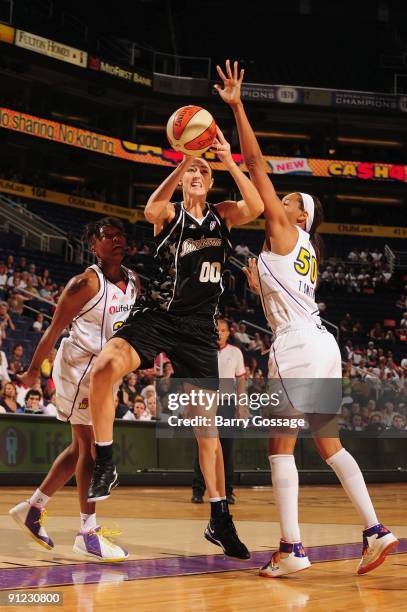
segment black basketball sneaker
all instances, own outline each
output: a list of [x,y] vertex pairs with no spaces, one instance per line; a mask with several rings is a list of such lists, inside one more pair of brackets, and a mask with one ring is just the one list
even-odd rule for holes
[[111,462],[100,462],[96,461],[92,478],[88,491],[88,502],[95,502],[107,499],[110,495],[112,488],[118,486],[118,476],[115,465]]
[[206,529],[205,528],[204,537],[210,542],[222,548],[226,556],[228,556],[240,559],[245,560],[250,558],[250,553],[247,548],[239,539],[231,515],[227,513],[215,518],[211,518]]

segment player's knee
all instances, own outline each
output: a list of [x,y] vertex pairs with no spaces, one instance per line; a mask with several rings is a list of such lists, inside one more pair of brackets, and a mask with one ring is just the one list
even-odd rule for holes
[[91,378],[91,384],[96,385],[96,388],[101,385],[105,385],[106,383],[113,384],[120,378],[121,373],[121,369],[117,359],[114,359],[114,356],[105,356],[101,355],[96,361],[91,371],[90,380]]

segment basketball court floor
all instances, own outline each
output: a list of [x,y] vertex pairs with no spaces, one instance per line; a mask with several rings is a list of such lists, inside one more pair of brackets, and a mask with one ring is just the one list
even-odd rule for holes
[[[357,576],[356,570],[361,551],[361,530],[357,517],[340,486],[301,486],[300,491],[300,515],[303,542],[313,563],[310,569],[291,576],[277,579],[259,578],[257,569],[268,560],[279,539],[276,511],[270,487],[236,489],[237,504],[231,507],[240,536],[252,552],[252,558],[246,562],[225,558],[218,548],[207,542],[202,535],[207,522],[210,505],[194,505],[190,503],[191,490],[184,488],[160,488],[120,487],[114,491],[110,499],[98,505],[98,522],[109,528],[123,532],[116,540],[129,549],[129,559],[123,563],[106,564],[79,557],[72,552],[73,539],[78,526],[78,511],[74,488],[65,488],[48,505],[47,531],[56,544],[53,552],[43,549],[23,534],[7,513],[8,509],[31,494],[31,489],[2,487],[0,503],[3,530],[0,539],[0,590],[58,591],[64,595],[63,610],[86,612],[110,610],[220,611],[267,610],[276,605],[281,610],[307,610],[333,612],[345,610],[382,611],[407,610],[407,483],[369,485],[379,518],[399,537],[400,543],[396,553],[389,556],[383,565],[365,576]],[[37,605],[34,610],[50,610],[51,606]],[[23,607],[7,606],[8,611]]]

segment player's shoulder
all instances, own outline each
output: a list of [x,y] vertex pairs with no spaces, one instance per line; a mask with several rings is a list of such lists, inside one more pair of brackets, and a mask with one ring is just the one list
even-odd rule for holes
[[82,272],[76,275],[69,280],[67,284],[67,291],[69,295],[77,294],[83,292],[92,292],[94,289],[96,293],[99,288],[99,278],[97,272],[93,267],[89,267]]

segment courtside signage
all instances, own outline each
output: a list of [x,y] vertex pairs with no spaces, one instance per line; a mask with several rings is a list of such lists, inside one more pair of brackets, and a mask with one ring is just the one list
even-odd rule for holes
[[15,45],[22,48],[62,61],[86,68],[87,66],[87,52],[75,48],[62,43],[57,42],[22,30],[17,29],[15,37]]

